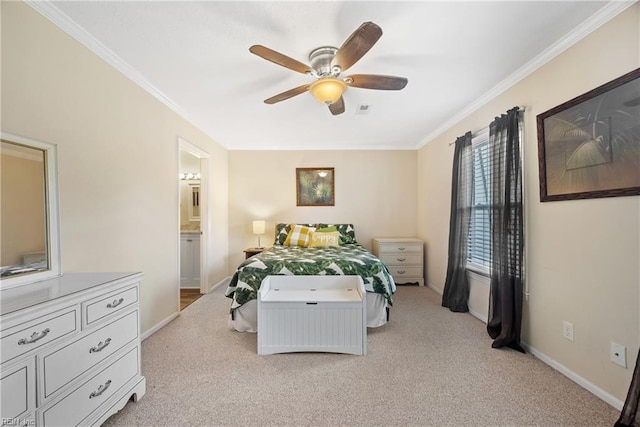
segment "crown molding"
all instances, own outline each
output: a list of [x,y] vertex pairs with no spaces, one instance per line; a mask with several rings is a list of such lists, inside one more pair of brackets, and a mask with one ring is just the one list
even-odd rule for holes
[[349,144],[343,142],[342,144],[328,145],[313,145],[301,147],[286,145],[269,145],[249,143],[227,149],[230,151],[416,151],[415,146],[373,145],[349,146]]
[[134,68],[89,33],[56,7],[53,1],[46,0],[24,0],[27,4],[66,33],[75,39],[99,57],[136,84],[149,93],[173,111],[204,133],[212,137],[200,127],[192,120],[184,109],[175,103]]
[[455,115],[424,137],[416,147],[418,149],[425,145],[447,130],[452,127],[523,79],[531,74],[616,16],[637,2],[639,0],[612,0],[580,25],[571,31],[563,38],[548,48],[477,99],[477,100]]
[[[595,30],[637,2],[637,0],[613,0],[560,40],[506,78],[465,108],[424,137],[415,147],[380,147],[376,149],[391,150],[419,149],[442,133],[456,124],[556,57]],[[184,119],[207,135],[211,136],[193,121],[183,108],[178,105],[151,83],[139,72],[58,9],[52,1],[32,0],[25,0],[26,3],[43,16],[146,91]],[[238,150],[254,149],[248,146]],[[289,149],[284,147],[280,148],[275,149]],[[228,149],[233,148],[224,146]]]
[[[94,37],[55,6],[55,2],[48,0],[23,0],[31,7],[51,22],[83,45],[96,55],[157,99],[194,126],[213,139],[211,135],[196,124],[189,116],[187,112],[146,79],[143,75]],[[218,142],[222,146],[230,151],[277,150],[291,151],[332,150],[416,150],[415,146],[408,146],[399,147],[387,145],[377,146],[369,144],[354,148],[346,148],[341,143],[333,146],[322,145],[305,147],[291,147],[284,145],[263,147],[265,146],[260,144],[248,144],[238,147],[231,147]]]

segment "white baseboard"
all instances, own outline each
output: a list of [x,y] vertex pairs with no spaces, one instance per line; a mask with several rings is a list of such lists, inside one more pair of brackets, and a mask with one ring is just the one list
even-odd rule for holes
[[[528,343],[521,342],[521,343],[525,350],[546,364],[562,374],[616,409],[621,411],[625,403],[615,397],[571,370],[550,357],[527,344]],[[470,310],[469,313],[486,324],[488,319],[484,316]],[[442,295],[443,289],[435,287],[431,284],[426,285],[441,295]]]
[[440,295],[443,295],[443,288],[438,288],[429,283],[426,283],[426,285],[429,289],[430,288],[436,292]]
[[[486,324],[487,322],[487,318],[481,314],[476,312],[475,311],[470,309],[469,313],[481,321]],[[427,287],[430,288],[436,292],[440,295],[444,294],[443,293],[443,289],[434,287],[432,284],[426,284]]]
[[211,292],[219,287],[224,286],[228,286],[232,278],[231,276],[228,276],[217,283],[213,285],[209,292]]
[[[143,333],[141,336],[141,340],[143,341],[150,336],[172,321],[179,316],[179,312],[175,312]],[[210,291],[211,292],[217,288],[223,286],[228,285],[231,280],[230,275],[217,283],[213,285]],[[194,289],[200,289],[198,288],[191,288]]]
[[616,409],[620,411],[622,410],[624,403],[609,393],[587,380],[550,357],[525,343],[521,343],[525,350],[534,356],[570,379],[596,396]]
[[156,332],[179,316],[179,312],[175,312],[160,322],[155,325],[151,328],[143,333],[141,336],[141,340],[143,341]]
[[481,321],[486,325],[488,321],[488,320],[485,316],[470,309],[469,312],[471,315]]

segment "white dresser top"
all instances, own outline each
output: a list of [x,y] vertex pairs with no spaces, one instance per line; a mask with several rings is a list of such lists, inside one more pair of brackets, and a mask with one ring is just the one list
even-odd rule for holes
[[141,273],[132,272],[126,273],[114,273],[106,272],[104,273],[66,273],[56,278],[50,279],[0,291],[0,314],[3,315],[53,300],[92,288],[104,284],[111,283],[137,275],[141,275]]
[[373,240],[377,241],[380,243],[396,243],[400,242],[411,243],[423,243],[423,240],[415,238],[399,237],[394,237],[390,238],[374,238]]

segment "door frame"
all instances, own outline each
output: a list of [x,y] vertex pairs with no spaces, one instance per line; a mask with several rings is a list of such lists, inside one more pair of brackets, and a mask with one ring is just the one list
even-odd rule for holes
[[[200,159],[200,267],[200,292],[204,294],[210,292],[212,286],[209,285],[208,275],[209,269],[208,262],[209,258],[208,253],[210,229],[209,228],[209,199],[208,195],[209,189],[209,168],[210,158],[209,153],[199,147],[180,137],[177,137],[177,163],[175,176],[178,181],[177,202],[178,219],[177,230],[178,235],[177,244],[177,257],[178,275],[177,279],[178,289],[178,295],[180,292],[180,194],[179,178],[181,162],[180,159],[181,151],[186,151]],[[179,308],[179,297],[178,299],[178,310]]]

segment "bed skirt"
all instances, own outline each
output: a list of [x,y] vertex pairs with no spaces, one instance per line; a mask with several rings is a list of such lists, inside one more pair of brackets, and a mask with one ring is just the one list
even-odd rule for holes
[[[229,318],[229,323],[230,327],[240,332],[257,332],[257,298],[247,302],[241,306],[233,310],[232,314]],[[366,292],[367,327],[372,328],[383,326],[387,321],[387,312],[389,307],[387,302],[383,295],[370,292]]]

